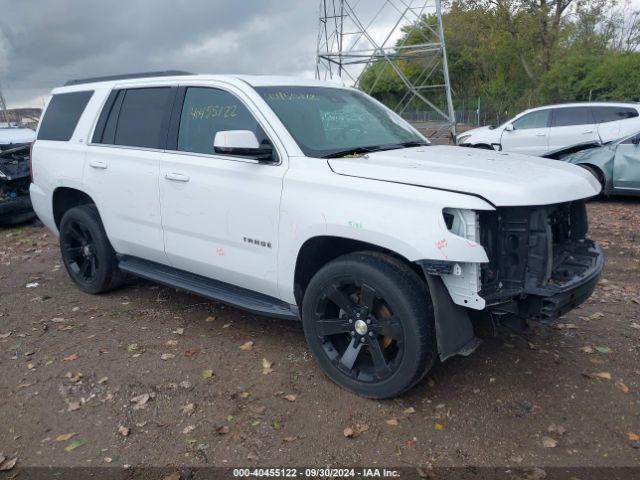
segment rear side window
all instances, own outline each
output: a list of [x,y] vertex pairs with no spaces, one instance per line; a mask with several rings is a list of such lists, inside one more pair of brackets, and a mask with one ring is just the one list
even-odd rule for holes
[[638,117],[639,113],[636,109],[628,107],[615,107],[611,106],[609,107],[593,107],[592,109],[596,123],[604,123],[621,120]]
[[[171,87],[161,87],[159,88],[143,88],[126,90],[118,116],[113,143],[117,145],[150,148],[162,148],[163,142],[161,138],[164,128]],[[110,118],[107,123],[109,127]]]
[[550,110],[539,110],[525,115],[519,118],[513,122],[514,128],[519,130],[522,129],[545,128],[549,126]]
[[72,136],[79,120],[94,91],[83,91],[58,94],[54,95],[49,103],[41,123],[37,139],[40,140],[69,141]]
[[594,123],[591,111],[591,107],[567,107],[565,108],[560,108],[554,109],[554,115],[553,126],[558,127],[564,126],[585,125]]

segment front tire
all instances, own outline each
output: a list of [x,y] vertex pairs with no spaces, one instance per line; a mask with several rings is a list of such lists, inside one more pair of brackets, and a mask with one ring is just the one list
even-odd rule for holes
[[94,294],[107,292],[117,287],[121,282],[123,275],[118,268],[116,256],[104,230],[97,208],[93,205],[83,205],[69,209],[64,215],[60,224],[60,247],[63,261],[69,275],[76,285],[84,292]]
[[409,267],[388,256],[365,252],[346,255],[329,262],[312,279],[305,293],[302,310],[303,324],[306,338],[312,352],[324,372],[337,384],[362,396],[379,399],[394,397],[408,390],[423,377],[435,362],[437,353],[433,310],[427,286]]

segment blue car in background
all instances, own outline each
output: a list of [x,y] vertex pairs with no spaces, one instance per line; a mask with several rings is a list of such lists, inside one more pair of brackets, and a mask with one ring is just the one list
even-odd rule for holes
[[640,131],[624,138],[603,144],[594,142],[579,144],[546,154],[544,157],[564,161],[578,165],[588,170],[598,179],[602,186],[602,194],[607,195],[640,195]]

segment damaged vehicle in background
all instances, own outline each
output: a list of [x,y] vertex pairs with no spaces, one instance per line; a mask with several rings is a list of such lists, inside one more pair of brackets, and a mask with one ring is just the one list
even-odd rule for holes
[[489,149],[539,156],[576,144],[601,143],[612,141],[640,130],[640,103],[591,102],[563,104],[540,107],[524,111],[501,125],[476,128],[459,134],[456,138],[456,144],[460,146]]
[[550,323],[585,301],[593,292],[605,260],[599,246],[587,237],[588,225],[585,199],[599,194],[600,184],[584,169],[562,162],[500,152],[433,146],[412,126],[376,100],[355,89],[314,80],[266,76],[173,74],[147,74],[75,81],[54,90],[43,116],[33,148],[33,181],[30,189],[35,211],[46,226],[60,236],[61,255],[69,276],[83,292],[98,294],[118,287],[123,271],[260,314],[300,321],[314,359],[331,379],[343,387],[369,398],[389,398],[408,390],[426,375],[436,361],[473,352],[480,342],[473,327],[478,318]]
[[560,160],[583,167],[596,177],[602,188],[602,194],[607,195],[640,195],[640,131],[631,135],[612,142],[601,144],[580,144],[545,155],[546,158]]
[[29,128],[9,127],[0,129],[0,226],[8,226],[23,223],[35,218],[35,213],[32,208],[29,192],[31,166],[30,161],[30,147],[35,138],[35,132]]

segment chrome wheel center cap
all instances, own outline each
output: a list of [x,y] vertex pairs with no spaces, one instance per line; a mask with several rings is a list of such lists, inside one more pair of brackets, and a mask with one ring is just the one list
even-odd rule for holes
[[87,257],[91,255],[91,248],[88,246],[84,246],[82,251],[84,256]]
[[360,335],[364,335],[367,333],[368,329],[367,324],[362,320],[357,320],[354,325],[355,331]]

